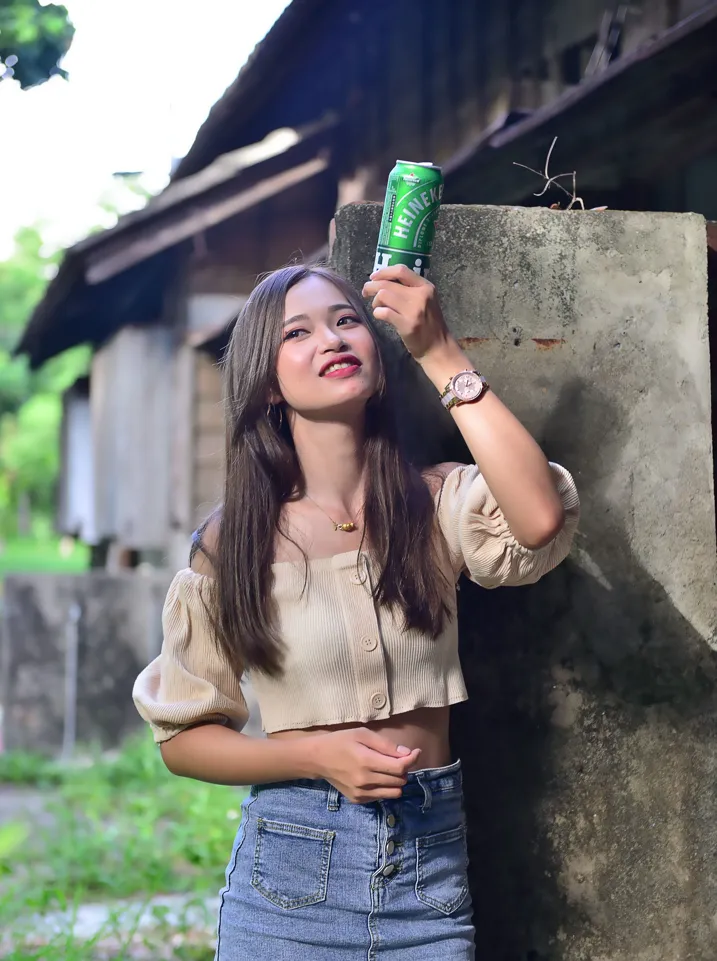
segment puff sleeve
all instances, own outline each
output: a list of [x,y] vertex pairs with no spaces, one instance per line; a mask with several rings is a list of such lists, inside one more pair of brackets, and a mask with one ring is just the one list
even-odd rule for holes
[[169,588],[162,613],[163,641],[160,654],[138,676],[133,689],[133,700],[142,718],[148,722],[157,743],[165,741],[198,722],[231,722],[238,730],[247,722],[249,712],[240,686],[240,679],[220,653],[214,641],[205,602],[208,596],[209,578],[187,568],[176,575]]
[[457,467],[449,473],[436,497],[436,510],[438,523],[446,545],[455,577],[463,573],[483,587],[490,588],[534,583],[560,563],[568,554],[579,519],[579,497],[572,477],[563,467],[550,463],[565,513],[565,525],[551,542],[535,550],[524,547],[514,537],[503,514],[478,467],[474,465]]

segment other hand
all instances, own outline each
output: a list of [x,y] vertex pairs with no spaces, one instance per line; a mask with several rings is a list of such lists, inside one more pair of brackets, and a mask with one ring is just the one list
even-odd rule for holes
[[343,730],[315,736],[315,741],[319,762],[319,773],[353,803],[367,803],[378,800],[400,797],[407,780],[407,772],[420,755],[420,749],[411,750],[370,729],[361,727]]

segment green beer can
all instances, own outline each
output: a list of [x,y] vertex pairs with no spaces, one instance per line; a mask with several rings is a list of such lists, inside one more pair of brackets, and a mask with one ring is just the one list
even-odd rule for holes
[[374,266],[374,271],[384,267],[404,264],[423,277],[430,265],[430,258],[435,232],[435,222],[439,211],[443,190],[443,179],[441,168],[428,162],[414,163],[398,160],[389,176]]

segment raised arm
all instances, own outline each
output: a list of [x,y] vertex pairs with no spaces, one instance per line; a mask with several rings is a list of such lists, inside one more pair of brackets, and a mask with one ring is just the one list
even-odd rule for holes
[[[451,413],[480,471],[486,486],[517,544],[528,550],[537,550],[553,542],[562,529],[566,519],[565,503],[560,490],[560,474],[553,470],[537,443],[519,421],[492,391],[487,391],[478,401],[453,407]],[[392,324],[400,335],[406,347],[438,391],[442,391],[454,375],[473,366],[445,324],[435,288],[426,280],[404,267],[388,267],[375,272],[364,288],[364,296],[373,298],[374,313],[377,318]]]

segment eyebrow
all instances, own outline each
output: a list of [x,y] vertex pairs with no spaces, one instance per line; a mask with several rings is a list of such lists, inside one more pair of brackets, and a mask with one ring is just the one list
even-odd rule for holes
[[[340,304],[335,304],[328,307],[328,312],[333,313],[347,309],[356,313],[356,309],[347,303],[338,303]],[[306,314],[298,314],[287,319],[284,323],[284,327],[292,323],[302,321],[309,321],[310,317]]]

